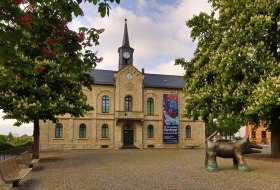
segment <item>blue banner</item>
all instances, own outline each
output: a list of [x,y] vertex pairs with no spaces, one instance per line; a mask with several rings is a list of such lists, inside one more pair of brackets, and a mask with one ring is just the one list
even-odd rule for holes
[[164,94],[163,97],[163,142],[166,143],[178,143],[178,133],[179,123],[178,104],[178,96],[175,94]]

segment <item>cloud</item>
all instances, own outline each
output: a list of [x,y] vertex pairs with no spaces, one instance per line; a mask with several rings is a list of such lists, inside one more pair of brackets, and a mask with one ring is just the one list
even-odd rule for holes
[[1,125],[0,128],[0,134],[7,135],[11,132],[14,135],[12,136],[18,137],[22,135],[26,134],[30,136],[33,135],[33,127],[31,126],[22,126],[18,127],[14,126],[5,126]]
[[[100,45],[93,50],[98,50],[98,56],[103,57],[103,61],[97,65],[98,69],[118,70],[118,54],[117,49],[121,46],[123,35],[124,19],[128,18],[128,29],[131,47],[134,48],[134,65],[139,69],[144,67],[147,72],[157,71],[156,68],[165,64],[170,66],[168,73],[164,73],[165,71],[161,74],[174,74],[178,73],[178,68],[171,64],[170,60],[174,60],[178,57],[184,57],[189,60],[193,55],[195,45],[190,38],[190,29],[186,27],[185,23],[188,19],[192,18],[194,14],[198,14],[202,11],[210,12],[211,8],[207,1],[208,0],[196,0],[198,1],[186,0],[176,1],[178,4],[162,3],[167,1],[159,1],[154,0],[150,1],[146,0],[138,0],[136,4],[129,1],[124,2],[123,5],[115,7],[111,10],[109,18],[100,18],[97,13],[94,13],[85,11],[86,16],[81,19],[74,20],[70,27],[78,28],[76,26],[82,26],[100,28],[105,28],[105,32],[100,37]],[[88,11],[92,9],[87,7]],[[142,9],[142,12],[136,11]]]
[[[6,119],[4,120],[2,119],[4,115],[5,115],[1,109],[0,110],[0,126],[13,126],[13,124],[17,121],[14,119]],[[24,124],[20,126],[30,126],[31,125],[32,127],[32,124]]]
[[[196,45],[190,38],[190,29],[186,27],[185,22],[202,11],[210,13],[211,8],[206,0],[178,0],[174,1],[166,0],[122,0],[120,6],[114,6],[110,12],[110,17],[100,18],[96,6],[91,6],[88,4],[83,4],[82,8],[86,16],[75,19],[69,25],[70,28],[76,30],[82,26],[90,28],[94,27],[98,29],[105,28],[105,32],[100,35],[100,45],[91,49],[98,52],[98,56],[105,59],[97,65],[97,69],[118,70],[118,49],[122,44],[124,25],[124,19],[128,18],[128,29],[131,47],[134,48],[134,66],[140,70],[145,67],[145,73],[153,73],[175,75],[183,75],[184,71],[180,66],[174,66],[174,60],[178,57],[183,57],[188,60],[192,57]],[[0,117],[0,126],[12,126],[14,121],[7,120],[3,121]],[[19,127],[22,131],[24,133],[27,129]],[[5,128],[1,127],[1,133]],[[2,111],[0,115],[2,117]],[[16,129],[12,127],[10,129]]]
[[32,123],[30,124],[24,124],[19,127],[18,127],[12,125],[17,121],[12,119],[3,120],[2,118],[4,115],[4,114],[1,109],[0,111],[0,134],[4,134],[6,135],[10,133],[8,132],[13,132],[11,133],[15,136],[19,136],[25,134],[32,135],[33,127],[32,128],[33,124]]
[[[104,58],[102,62],[97,65],[98,69],[118,70],[118,54],[117,50],[121,45],[123,35],[124,19],[128,18],[128,27],[131,47],[135,48],[134,59],[134,65],[138,68],[145,67],[146,71],[153,70],[159,65],[166,64],[170,65],[170,71],[173,71],[173,65],[168,64],[170,59],[174,60],[178,57],[184,57],[189,60],[193,55],[195,45],[190,38],[190,29],[186,27],[185,22],[189,19],[203,11],[210,13],[211,7],[206,0],[176,0],[172,1],[168,0],[126,0],[121,2],[119,6],[112,6],[109,17],[101,18],[97,10],[97,7],[86,3],[82,5],[85,16],[76,18],[69,25],[70,29],[78,30],[79,27],[84,26],[89,28],[93,27],[98,29],[105,28],[105,32],[100,35],[100,45],[91,49],[98,52],[98,56]],[[164,56],[168,60],[163,60]]]
[[[170,75],[176,75],[183,76],[184,72],[183,68],[179,65],[174,65],[174,60],[172,60],[167,63],[163,63],[158,65],[152,69],[149,70],[149,74],[151,71],[151,73],[158,74],[162,74],[162,73]],[[169,69],[172,68],[172,71]]]
[[138,0],[137,3],[137,7],[139,10],[143,10],[147,8],[147,1],[145,0]]

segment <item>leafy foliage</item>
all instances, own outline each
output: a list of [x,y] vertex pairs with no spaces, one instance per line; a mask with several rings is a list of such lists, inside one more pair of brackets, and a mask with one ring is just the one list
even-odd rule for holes
[[0,151],[10,150],[14,148],[13,145],[9,144],[11,143],[5,142],[0,142]]
[[12,144],[8,142],[1,142],[0,140],[0,151],[11,151],[9,150],[14,151],[12,150],[24,147],[32,147],[33,141],[27,141],[20,144]]
[[101,16],[109,15],[110,3],[116,2],[119,3],[119,0],[59,0],[7,0],[0,2],[0,94],[0,107],[6,114],[3,118],[10,119],[17,119],[15,125],[19,125],[23,123],[34,122],[34,134],[35,142],[38,142],[39,132],[39,120],[51,120],[56,123],[58,115],[63,115],[67,113],[74,117],[83,116],[83,113],[94,109],[87,102],[87,98],[82,91],[83,88],[91,89],[94,79],[89,73],[102,58],[98,58],[96,54],[91,49],[98,44],[99,36],[105,29],[98,29],[81,27],[78,31],[71,30],[67,27],[67,23],[72,21],[72,16],[83,16],[83,12],[79,5],[83,2],[89,2],[99,6],[99,11]]
[[207,126],[214,119],[218,119],[221,130],[227,133],[233,133],[237,131],[240,126],[250,122],[258,126],[261,119],[271,130],[279,129],[280,113],[279,88],[280,58],[279,51],[280,37],[279,32],[280,14],[280,2],[275,0],[261,1],[239,0],[241,1],[211,0],[213,11],[210,15],[203,12],[187,21],[187,26],[192,28],[191,36],[193,40],[198,40],[197,48],[192,59],[188,62],[183,58],[178,58],[175,63],[182,65],[186,71],[185,76],[186,83],[185,92],[189,97],[186,107],[186,116],[192,118],[197,119],[200,117],[205,121]]
[[[55,115],[69,113],[73,116],[81,116],[84,111],[92,110],[92,107],[86,104],[86,97],[82,92],[82,86],[90,89],[94,79],[88,74],[100,59],[89,48],[93,44],[98,46],[98,41],[99,35],[103,30],[80,28],[78,32],[68,29],[67,22],[72,20],[72,12],[76,15],[83,15],[83,14],[78,2],[74,1],[69,2],[48,0],[49,1],[43,1],[10,0],[1,2],[0,43],[1,48],[0,59],[0,85],[1,89],[0,94],[0,107],[7,114],[4,118],[16,118],[18,122],[15,124],[17,125],[39,119],[56,121]],[[108,3],[106,1],[98,4],[107,7]],[[101,15],[107,12],[109,10],[101,11]]]
[[4,135],[0,135],[0,151],[12,150],[18,148],[29,146],[32,146],[33,142],[32,138],[27,136],[23,136],[15,138],[12,134],[11,131],[8,136]]
[[32,142],[32,138],[27,136],[26,137],[24,136],[16,138],[10,143],[14,146],[18,146],[26,144],[30,142]]
[[8,139],[6,135],[0,135],[0,142],[6,143],[7,141],[8,143]]

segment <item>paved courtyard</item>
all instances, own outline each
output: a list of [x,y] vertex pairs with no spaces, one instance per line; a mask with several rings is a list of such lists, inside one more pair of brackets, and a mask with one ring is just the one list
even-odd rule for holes
[[42,152],[40,162],[34,168],[20,183],[20,187],[14,188],[5,184],[0,179],[0,189],[28,189],[33,190],[40,189],[58,189],[62,190],[67,189],[79,190],[106,189],[127,189],[131,190],[144,189],[228,189],[254,189],[258,190],[265,189],[280,189],[280,164],[279,160],[272,160],[268,161],[261,156],[257,159],[253,158],[251,154],[246,160],[252,171],[245,173],[240,172],[232,168],[232,163],[231,159],[218,159],[219,172],[211,173],[203,170],[203,165],[205,153],[203,149],[178,149],[180,150],[166,149],[162,150],[154,149],[152,150],[77,150],[57,152]]

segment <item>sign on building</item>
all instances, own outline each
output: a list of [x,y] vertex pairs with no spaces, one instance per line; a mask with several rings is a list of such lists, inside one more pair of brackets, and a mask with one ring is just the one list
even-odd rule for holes
[[163,97],[163,142],[166,143],[178,143],[178,129],[179,125],[178,106],[178,96],[175,94],[164,94]]

